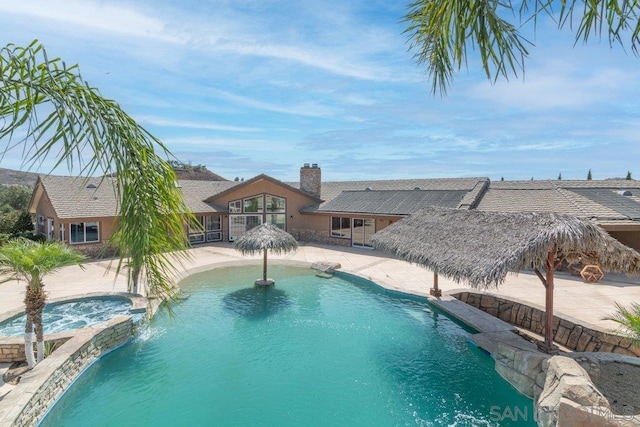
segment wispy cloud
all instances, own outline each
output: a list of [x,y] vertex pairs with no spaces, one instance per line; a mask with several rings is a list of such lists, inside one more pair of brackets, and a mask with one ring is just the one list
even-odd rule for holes
[[256,132],[264,130],[259,128],[235,126],[189,121],[181,121],[169,119],[161,117],[145,116],[139,116],[136,118],[142,125],[149,124],[160,127],[164,127],[183,128],[194,129],[213,130],[233,132]]
[[132,6],[123,4],[108,4],[104,2],[80,0],[31,0],[26,2],[0,1],[0,12],[21,15],[40,19],[63,30],[68,26],[83,27],[91,31],[102,31],[128,37],[139,37],[159,40],[163,42],[175,44],[184,44],[186,39],[169,31],[161,19],[149,16]]

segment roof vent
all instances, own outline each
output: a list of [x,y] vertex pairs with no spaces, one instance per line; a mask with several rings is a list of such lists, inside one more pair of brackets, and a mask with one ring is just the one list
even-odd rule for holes
[[371,191],[371,188],[370,187],[366,187],[365,190],[366,191]]
[[631,196],[633,195],[631,191],[627,190],[621,190],[617,191],[617,193],[623,196]]
[[422,190],[422,188],[418,186],[414,187],[414,190]]
[[94,189],[98,187],[95,184],[91,183],[89,184],[88,184],[86,188],[90,189]]

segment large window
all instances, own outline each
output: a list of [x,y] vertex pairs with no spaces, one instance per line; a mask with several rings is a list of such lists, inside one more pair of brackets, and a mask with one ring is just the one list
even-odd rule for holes
[[351,230],[351,219],[347,217],[331,217],[331,237],[346,238],[350,239],[352,235]]
[[84,243],[99,242],[99,222],[87,222],[85,223],[74,223],[70,224],[70,243]]
[[239,237],[245,232],[258,225],[265,223],[273,224],[284,230],[286,227],[286,199],[282,197],[266,194],[261,194],[229,202],[229,240],[232,241]]
[[239,237],[247,231],[261,224],[262,224],[263,219],[262,215],[233,215],[229,217],[229,240],[233,241]]

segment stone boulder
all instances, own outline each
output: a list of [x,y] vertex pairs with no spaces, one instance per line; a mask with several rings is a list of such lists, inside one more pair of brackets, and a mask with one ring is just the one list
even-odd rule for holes
[[611,413],[609,402],[595,386],[587,373],[575,360],[562,356],[555,356],[546,361],[547,373],[544,388],[538,400],[536,407],[537,422],[539,426],[605,426],[610,425],[602,413]]

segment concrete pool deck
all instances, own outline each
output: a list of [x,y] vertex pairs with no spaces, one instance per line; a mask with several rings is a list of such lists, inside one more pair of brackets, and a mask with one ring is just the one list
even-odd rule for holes
[[[315,244],[301,244],[296,251],[281,255],[269,254],[269,260],[307,263],[322,262],[341,264],[340,271],[361,276],[387,288],[427,297],[433,284],[433,273],[425,268],[392,258],[374,250]],[[614,330],[617,324],[602,318],[615,312],[615,303],[626,305],[632,302],[640,302],[640,278],[608,275],[598,283],[584,283],[580,277],[558,271],[555,282],[554,313],[564,315],[588,324]],[[102,260],[85,263],[83,269],[76,266],[68,267],[45,277],[45,288],[49,300],[98,292],[126,292],[126,272],[115,275],[116,260]],[[179,271],[184,276],[190,272],[202,270],[222,264],[251,261],[261,263],[262,255],[244,256],[234,249],[232,243],[217,243],[195,247],[189,250],[191,258]],[[485,290],[489,293],[544,308],[545,291],[537,276],[529,272],[508,275],[504,284],[499,287]],[[23,307],[24,284],[15,280],[0,284],[0,315]],[[439,287],[444,293],[468,288],[443,277],[439,277]]]

